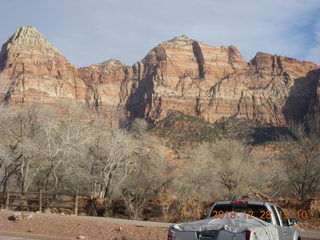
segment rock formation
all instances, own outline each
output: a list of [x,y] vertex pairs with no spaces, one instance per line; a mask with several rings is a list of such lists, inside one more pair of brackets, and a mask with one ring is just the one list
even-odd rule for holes
[[108,117],[116,118],[116,114],[123,109],[131,119],[137,118],[145,118],[155,121],[162,119],[170,110],[178,110],[188,114],[200,117],[212,122],[225,117],[235,116],[261,122],[282,125],[291,120],[298,120],[304,117],[311,110],[319,109],[320,88],[319,83],[320,71],[318,66],[310,62],[303,62],[290,58],[262,53],[258,53],[249,63],[245,61],[236,47],[232,46],[224,47],[212,47],[184,36],[177,37],[161,44],[151,50],[143,60],[131,66],[127,66],[116,60],[111,60],[98,64],[94,64],[88,67],[77,69],[72,65],[33,27],[22,27],[3,45],[0,55],[0,96],[3,104],[48,103],[53,103],[60,99],[69,99],[82,103]]
[[150,51],[143,61],[133,66],[131,70],[132,74],[123,84],[131,83],[126,89],[131,89],[131,93],[127,99],[126,106],[132,117],[145,117],[153,119],[161,119],[171,110],[178,110],[191,115],[202,117],[209,121],[213,122],[223,117],[238,116],[261,122],[280,125],[292,120],[298,120],[306,114],[309,104],[316,96],[315,86],[319,80],[319,74],[315,74],[314,70],[320,68],[311,62],[301,62],[295,59],[259,53],[248,63],[244,61],[239,51],[234,46],[224,47],[211,47],[199,42],[192,40],[185,36],[181,36],[160,45]]
[[78,78],[77,69],[69,63],[67,59],[54,48],[52,44],[47,41],[34,27],[21,27],[16,32],[2,47],[0,55],[0,96],[3,104],[13,104],[47,103],[49,104],[56,103],[58,99],[70,99],[82,102],[86,91],[86,87],[82,79]]
[[105,117],[111,116],[111,119],[114,119],[119,110],[120,100],[120,89],[122,80],[125,78],[125,74],[127,66],[119,61],[115,60],[109,60],[102,63],[92,65],[88,67],[80,68],[78,71],[80,77],[84,80],[87,87],[86,92],[85,100],[88,107],[95,110],[100,113],[105,115]]

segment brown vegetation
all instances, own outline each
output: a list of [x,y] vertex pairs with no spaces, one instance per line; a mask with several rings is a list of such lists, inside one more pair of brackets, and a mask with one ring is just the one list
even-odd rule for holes
[[[77,191],[90,197],[82,203],[82,214],[174,222],[196,220],[206,215],[205,203],[212,201],[241,199],[264,200],[287,198],[306,198],[319,196],[319,170],[319,144],[314,121],[305,125],[296,125],[288,130],[289,134],[277,139],[268,139],[277,149],[268,147],[266,151],[261,149],[259,144],[252,142],[250,124],[245,125],[248,130],[242,131],[244,138],[227,135],[223,137],[221,124],[206,126],[207,122],[202,121],[193,125],[186,123],[191,132],[197,132],[192,127],[212,130],[212,135],[192,141],[192,135],[179,135],[177,140],[187,144],[182,148],[174,148],[174,159],[168,159],[166,137],[172,142],[180,130],[174,129],[175,121],[195,121],[192,117],[182,116],[178,119],[171,118],[173,134],[169,134],[167,125],[164,135],[158,135],[167,119],[150,131],[153,126],[138,118],[124,128],[113,128],[96,114],[75,105],[61,105],[59,114],[55,108],[35,106],[26,109],[12,108],[3,108],[0,117],[1,124],[0,131],[3,139],[0,145],[0,186],[3,193],[7,191],[19,191],[23,197],[26,192],[33,191],[69,192],[71,194]],[[297,186],[304,186],[303,196],[299,190]],[[66,113],[64,117],[60,116],[62,112]],[[299,160],[295,166],[295,159]],[[256,129],[258,125],[251,126]]]

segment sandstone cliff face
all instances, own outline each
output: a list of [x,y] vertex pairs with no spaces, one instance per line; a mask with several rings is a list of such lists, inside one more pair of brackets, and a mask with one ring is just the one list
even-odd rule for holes
[[[213,48],[199,42],[192,40],[185,36],[181,36],[159,45],[154,49],[150,51],[143,61],[137,64],[132,67],[133,77],[128,77],[129,81],[133,81],[133,87],[132,92],[127,101],[127,108],[133,117],[140,117],[145,116],[154,119],[162,118],[170,110],[179,110],[191,115],[204,116],[203,110],[203,106],[209,104],[210,96],[210,89],[222,79],[235,72],[242,71],[247,65],[238,50],[234,46]],[[144,96],[139,92],[146,92]],[[214,121],[213,117],[208,119]],[[143,107],[145,110],[143,114]]]
[[6,104],[45,103],[52,103],[60,99],[69,99],[82,103],[102,114],[107,118],[117,119],[117,114],[123,109],[131,119],[137,118],[145,118],[155,121],[162,119],[170,110],[178,110],[188,114],[200,117],[212,122],[216,121],[224,117],[236,116],[261,122],[282,125],[291,120],[299,120],[308,112],[319,108],[320,89],[319,85],[320,71],[319,66],[309,62],[302,62],[295,59],[259,53],[249,62],[245,61],[235,46],[222,47],[212,47],[184,36],[177,37],[161,44],[151,50],[143,60],[131,66],[127,66],[116,60],[111,60],[98,64],[94,64],[88,67],[77,69],[72,65],[33,27],[22,27],[3,45],[0,55],[0,95],[2,102]]
[[258,53],[243,72],[239,72],[230,75],[214,87],[213,95],[217,97],[212,99],[212,106],[219,112],[220,104],[227,99],[232,103],[228,110],[232,110],[229,114],[254,120],[265,123],[272,123],[278,125],[284,124],[291,120],[297,120],[302,119],[307,112],[310,101],[315,97],[315,85],[319,78],[310,72],[318,67],[314,63],[302,62],[294,59],[278,56],[274,56],[262,53]]
[[77,69],[69,63],[67,59],[54,48],[52,44],[47,41],[34,27],[21,27],[2,47],[0,55],[0,96],[3,104],[16,104],[45,103],[55,103],[59,99],[71,99],[79,102],[83,101],[86,88],[83,80],[78,77]]
[[119,111],[120,99],[120,91],[121,83],[125,77],[125,74],[127,66],[119,61],[115,60],[109,60],[102,63],[92,65],[88,67],[78,69],[79,75],[84,81],[87,87],[85,99],[87,106],[93,109],[102,114],[107,118],[116,119]]
[[258,53],[250,63],[245,62],[236,48],[232,46],[226,47],[210,47],[204,44],[190,39],[186,35],[161,44],[149,52],[145,59],[132,67],[131,74],[124,83],[130,86],[124,89],[132,89],[126,100],[126,107],[132,117],[146,117],[156,121],[162,118],[171,110],[178,110],[191,115],[202,117],[209,121],[213,122],[224,117],[234,116],[248,118],[256,121],[281,125],[291,120],[297,120],[303,117],[308,110],[308,106],[316,94],[315,87],[319,79],[319,75],[311,72],[319,67],[309,62],[301,62],[294,59],[262,53]]

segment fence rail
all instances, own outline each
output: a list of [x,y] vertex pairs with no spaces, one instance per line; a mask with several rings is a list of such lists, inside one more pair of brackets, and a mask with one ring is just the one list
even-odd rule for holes
[[[64,193],[44,192],[40,190],[39,192],[30,192],[22,194],[18,192],[7,192],[3,195],[0,195],[0,205],[2,209],[10,210],[14,207],[20,207],[20,209],[27,208],[31,208],[35,209],[40,212],[42,212],[44,208],[62,208],[69,209],[73,210],[74,214],[78,215],[79,194],[77,193],[72,195]],[[57,196],[62,196],[67,197],[72,199],[58,199]]]

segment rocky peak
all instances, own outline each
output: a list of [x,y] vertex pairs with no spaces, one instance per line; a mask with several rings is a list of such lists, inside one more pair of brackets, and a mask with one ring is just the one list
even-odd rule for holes
[[[39,32],[38,31],[35,27],[28,26],[26,27],[21,27],[16,31],[14,35],[9,38],[7,42],[3,45],[2,52],[11,49],[20,49],[18,50],[24,49],[25,51],[29,51],[28,47],[29,48],[38,48],[39,52],[43,54],[45,53],[51,55],[61,55],[55,47]],[[36,53],[31,51],[30,51],[29,53]],[[49,48],[52,51],[48,51]]]
[[111,59],[106,61],[105,61],[101,63],[93,64],[88,67],[89,68],[92,70],[94,70],[100,72],[106,72],[104,73],[114,72],[119,70],[124,69],[128,66],[126,65],[120,61],[115,59]]
[[301,74],[301,73],[305,74],[307,72],[315,69],[319,67],[315,64],[311,62],[302,62],[298,60],[293,58],[276,55],[268,54],[269,53],[258,52],[255,56],[250,62],[250,65],[258,71],[261,72],[265,72],[275,74],[281,74],[285,72],[288,73],[293,72]]
[[46,58],[62,58],[67,61],[57,49],[34,27],[28,26],[20,27],[7,41],[2,47],[0,54],[0,70],[3,70],[3,68],[19,58],[30,58],[28,57],[39,55]]
[[182,35],[180,36],[174,37],[174,38],[168,41],[167,41],[164,43],[163,44],[169,47],[173,47],[173,48],[186,46],[193,45],[191,44],[195,41],[194,40],[190,38],[186,35]]
[[54,48],[52,44],[34,27],[30,26],[26,26],[28,27],[22,27],[18,29],[17,30],[14,35],[10,38],[8,42],[13,45],[28,46],[45,46],[49,48]]
[[35,102],[55,102],[57,98],[72,99],[82,101],[84,97],[80,96],[83,94],[84,81],[77,77],[77,70],[41,33],[39,33],[35,27],[21,27],[12,35],[2,47],[0,55],[0,103],[3,102],[6,104],[15,102],[23,104],[27,104]]
[[231,45],[227,47],[221,47],[223,48],[227,48],[228,50],[228,51],[230,58],[234,58],[239,57],[244,61],[243,57],[242,57],[241,53],[236,46],[232,45]]

